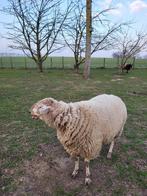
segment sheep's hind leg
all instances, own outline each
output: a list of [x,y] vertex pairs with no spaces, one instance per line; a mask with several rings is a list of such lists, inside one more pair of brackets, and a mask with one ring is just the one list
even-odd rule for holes
[[124,128],[124,125],[118,135],[118,138],[121,136]]
[[73,173],[72,174],[72,178],[75,178],[77,175],[79,171],[79,157],[76,157],[75,163],[75,167]]
[[113,140],[110,145],[110,146],[107,156],[108,159],[111,159],[113,149],[114,145],[114,140]]
[[86,172],[85,183],[87,185],[91,184],[92,180],[91,182],[90,176],[89,163],[90,161],[87,159],[83,160],[85,161],[86,168]]

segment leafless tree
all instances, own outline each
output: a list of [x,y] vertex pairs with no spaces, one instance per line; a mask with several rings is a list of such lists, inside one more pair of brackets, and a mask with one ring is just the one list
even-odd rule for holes
[[121,23],[111,24],[111,22],[109,21],[107,21],[107,24],[101,23],[101,28],[97,28],[100,26],[98,25],[93,25],[93,32],[92,41],[91,46],[92,44],[91,54],[92,54],[98,51],[103,50],[113,49],[116,44],[116,40],[118,36],[122,33],[122,29],[129,24],[127,22]]
[[[123,26],[124,26],[128,23],[115,24],[111,24],[109,19],[101,19],[101,16],[103,16],[108,12],[115,8],[108,8],[101,11],[97,14],[94,16],[92,16],[92,1],[90,0],[86,0],[86,46],[85,57],[84,74],[83,74],[85,79],[88,79],[90,74],[91,55],[95,52],[101,50],[105,50],[111,48],[115,44],[115,40],[118,32],[120,32]],[[101,24],[101,28],[100,26]]]
[[[85,58],[84,54],[86,49],[86,28],[85,5],[80,2],[75,4],[77,5],[76,6],[74,10],[73,15],[70,19],[63,32],[63,37],[66,44],[71,50],[73,52],[75,61],[74,67],[76,71],[78,71],[81,64],[85,62]],[[114,47],[116,38],[121,32],[124,27],[128,25],[128,23],[114,24],[108,19],[107,14],[111,10],[114,8],[109,8],[100,11],[92,16],[92,24],[91,51],[91,55],[100,50],[106,50],[111,49]]]
[[125,65],[130,58],[134,57],[142,51],[145,51],[143,50],[147,49],[147,34],[142,32],[137,33],[133,35],[134,32],[129,33],[128,29],[127,31],[123,33],[120,37],[118,37],[116,44],[117,47],[116,47],[119,53],[119,56],[121,60],[120,64],[122,68]]
[[8,38],[14,42],[10,47],[22,50],[25,54],[33,59],[41,72],[43,71],[42,66],[43,66],[43,62],[47,59],[48,55],[59,49],[64,46],[58,41],[59,35],[67,17],[71,10],[71,3],[67,5],[63,2],[66,8],[61,10],[61,6],[62,0],[38,0],[40,1],[34,0],[8,0],[9,4],[9,8],[5,8],[4,11],[12,16],[14,16],[16,21],[12,24],[7,24],[8,31]]
[[86,27],[85,14],[85,7],[81,2],[77,2],[75,8],[72,13],[70,18],[63,31],[62,30],[62,35],[65,42],[69,49],[73,52],[74,56],[74,68],[78,73],[79,67],[79,66],[83,61],[84,63],[84,59],[82,56],[85,50],[85,31]]

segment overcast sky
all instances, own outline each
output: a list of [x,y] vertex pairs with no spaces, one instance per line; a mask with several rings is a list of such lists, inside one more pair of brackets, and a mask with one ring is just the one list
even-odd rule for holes
[[[113,22],[119,21],[118,22],[130,21],[130,20],[134,22],[133,26],[136,31],[138,31],[142,29],[145,31],[147,31],[147,0],[100,0],[94,0],[93,10],[95,13],[100,10],[105,9],[111,6],[117,8],[110,11],[109,16]],[[2,35],[5,35],[7,31],[2,23],[4,22],[13,21],[14,19],[13,17],[7,16],[0,12],[0,52],[4,52],[5,53],[10,52],[14,52],[8,48],[8,42],[6,39],[2,38]],[[63,51],[54,55],[72,56],[71,55],[72,53],[68,50],[61,50]],[[0,0],[0,8],[1,10],[4,6],[7,7],[8,3],[8,1],[6,0]],[[108,56],[112,53],[107,51],[108,52],[99,52],[98,56]]]

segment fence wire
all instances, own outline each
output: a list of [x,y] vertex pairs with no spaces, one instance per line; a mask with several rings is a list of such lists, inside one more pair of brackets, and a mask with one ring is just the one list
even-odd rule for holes
[[[37,65],[35,63],[31,58],[25,57],[14,57],[10,56],[10,57],[1,56],[0,59],[0,68],[23,69],[37,69]],[[61,69],[73,69],[74,65],[74,58],[72,57],[48,57],[46,61],[43,64],[43,69],[50,69],[54,68]],[[94,58],[94,56],[91,60],[91,68],[114,68],[118,67],[119,63],[119,59],[117,58]],[[134,67],[137,68],[147,68],[147,59],[135,59],[134,63]],[[81,63],[80,68],[83,68],[83,64],[82,65]],[[132,61],[131,58],[129,63],[133,62]]]

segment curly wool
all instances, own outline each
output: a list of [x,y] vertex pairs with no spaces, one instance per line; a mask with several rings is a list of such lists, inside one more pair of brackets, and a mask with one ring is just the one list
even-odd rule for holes
[[114,138],[121,134],[122,131],[127,118],[127,112],[126,107],[122,100],[118,97],[113,95],[109,95],[103,94],[105,95],[100,95],[93,98],[87,101],[83,101],[72,103],[58,102],[53,106],[54,110],[51,115],[46,114],[42,120],[46,121],[47,124],[54,126],[57,130],[57,136],[67,152],[72,156],[79,156],[90,160],[98,156],[102,147],[102,144],[108,144],[112,142]]

